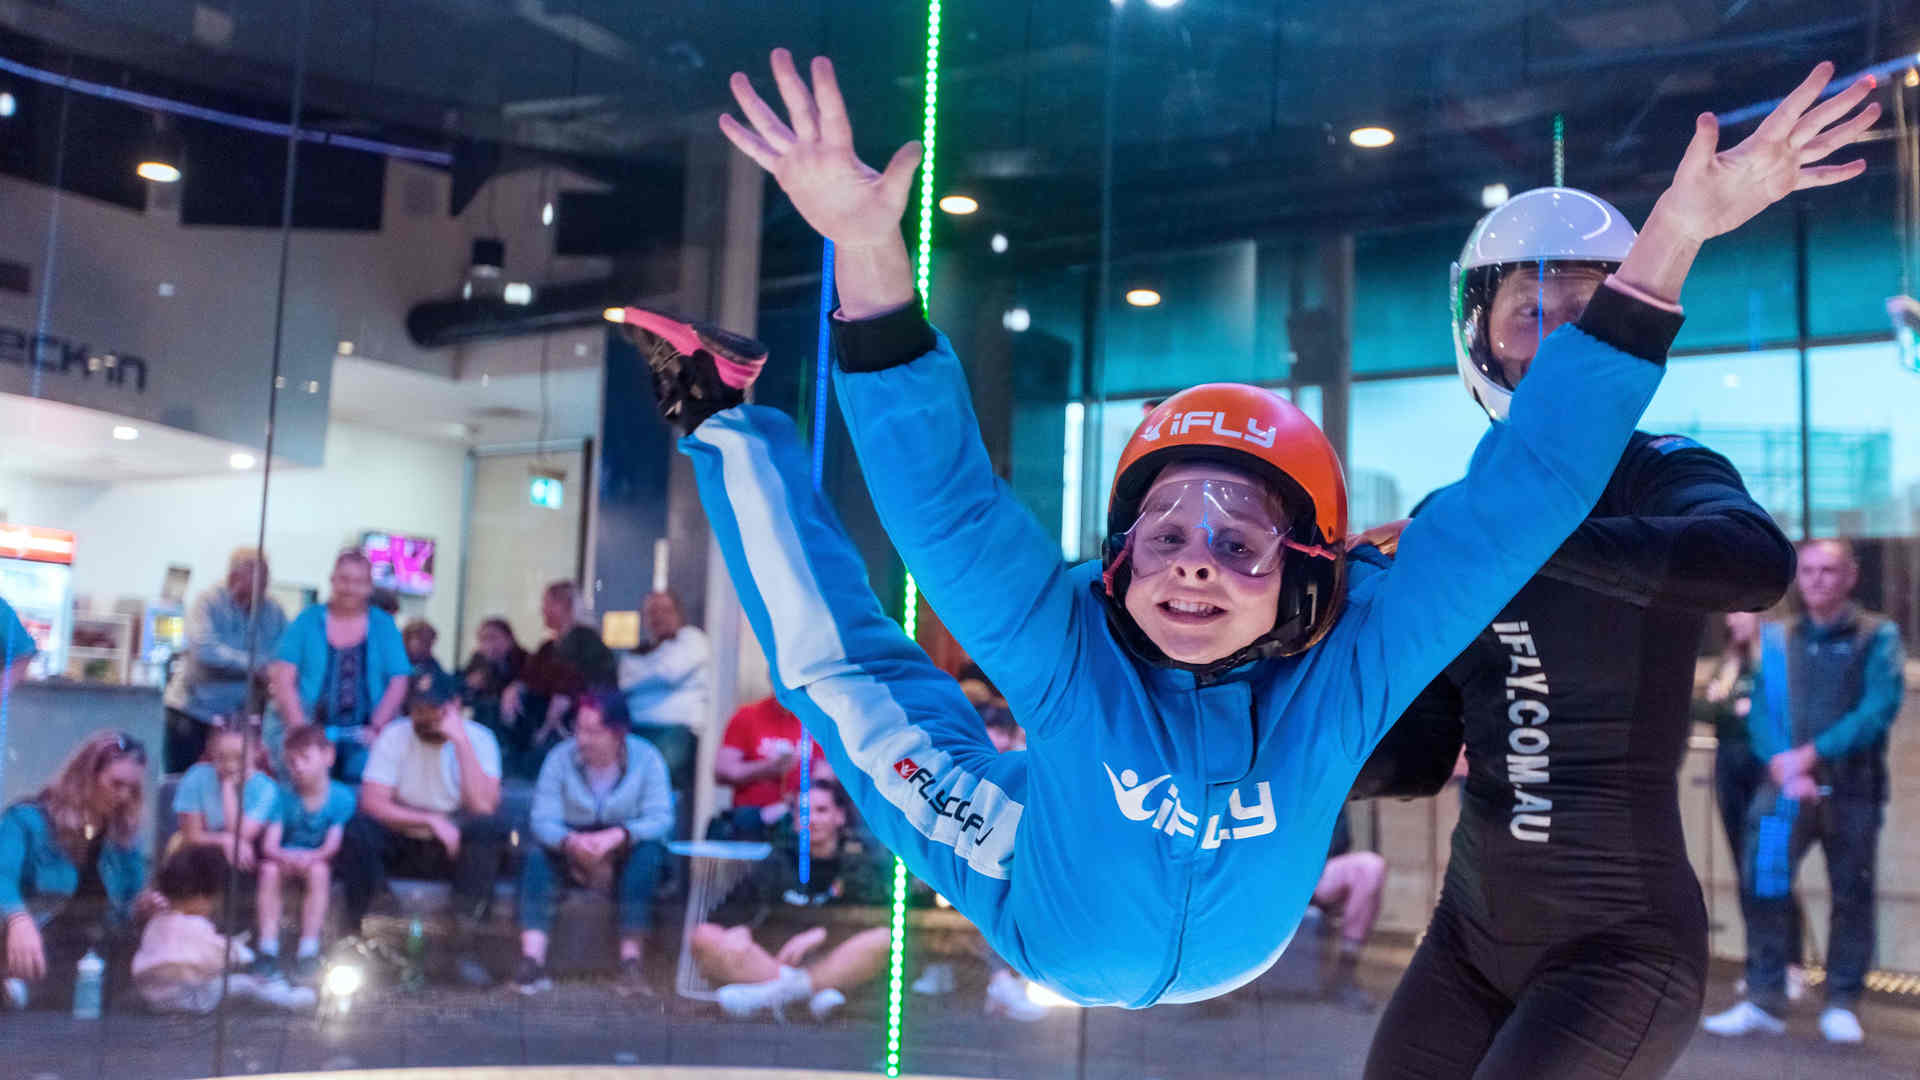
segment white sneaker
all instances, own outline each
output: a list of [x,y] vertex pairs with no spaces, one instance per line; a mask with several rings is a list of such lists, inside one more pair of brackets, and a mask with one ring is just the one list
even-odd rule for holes
[[813,993],[810,979],[805,972],[783,965],[777,978],[757,983],[728,984],[716,990],[716,1000],[729,1016],[744,1019],[764,1010],[770,1010],[778,1014],[789,1004],[810,999]]
[[1787,966],[1785,980],[1785,992],[1789,1002],[1798,1002],[1806,995],[1807,981],[1803,966],[1796,964]]
[[952,992],[956,987],[956,980],[951,963],[937,962],[927,964],[920,976],[910,985],[913,993],[930,996],[938,996]]
[[1785,1023],[1749,1001],[1742,1001],[1726,1011],[1704,1019],[1702,1026],[1708,1033],[1728,1037],[1743,1036],[1755,1033],[1782,1034],[1786,1029]]
[[819,1022],[826,1022],[846,1001],[844,994],[839,989],[827,988],[814,993],[809,1000],[809,1009],[814,1019]]
[[999,971],[991,978],[986,992],[985,1013],[989,1016],[1000,1016],[1021,1022],[1035,1022],[1045,1018],[1049,1011],[1047,1006],[1032,1001],[1027,997],[1025,980],[1009,971]]
[[1847,1044],[1857,1044],[1863,1041],[1864,1033],[1855,1013],[1847,1008],[1836,1006],[1829,1006],[1820,1014],[1819,1027],[1824,1038],[1830,1043]]

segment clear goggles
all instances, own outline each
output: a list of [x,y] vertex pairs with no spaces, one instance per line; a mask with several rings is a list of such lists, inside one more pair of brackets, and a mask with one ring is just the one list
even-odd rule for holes
[[[1538,262],[1522,265],[1504,275],[1491,291],[1479,298],[1483,307],[1469,319],[1469,334],[1484,333],[1487,353],[1483,370],[1500,385],[1514,390],[1501,364],[1531,359],[1544,339],[1561,326],[1578,321],[1605,277],[1606,271],[1588,263]],[[1476,353],[1469,342],[1469,355]]]
[[1239,576],[1257,578],[1279,570],[1287,547],[1295,546],[1285,537],[1289,524],[1271,496],[1252,485],[1214,479],[1195,479],[1167,484],[1154,489],[1144,501],[1140,515],[1126,535],[1126,550],[1135,579],[1157,574],[1177,561],[1208,562]]

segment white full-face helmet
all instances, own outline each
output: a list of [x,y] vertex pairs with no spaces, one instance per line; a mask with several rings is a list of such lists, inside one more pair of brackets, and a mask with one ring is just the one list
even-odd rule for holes
[[1620,266],[1635,239],[1635,231],[1616,207],[1591,193],[1572,188],[1548,187],[1525,191],[1485,215],[1473,230],[1452,270],[1451,297],[1453,338],[1459,372],[1473,397],[1495,421],[1505,421],[1513,389],[1494,357],[1488,331],[1488,316],[1501,280],[1516,268],[1531,267],[1542,277],[1573,267],[1594,267],[1610,272]]

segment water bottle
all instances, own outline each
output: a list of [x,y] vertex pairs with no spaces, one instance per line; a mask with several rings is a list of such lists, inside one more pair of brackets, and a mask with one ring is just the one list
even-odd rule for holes
[[97,1020],[101,1018],[102,1004],[102,987],[105,964],[95,951],[89,950],[76,965],[77,974],[73,1003],[73,1018],[77,1020]]
[[425,982],[425,968],[426,942],[423,923],[420,918],[414,916],[409,925],[406,946],[408,969],[405,976],[406,987],[415,990],[422,988]]

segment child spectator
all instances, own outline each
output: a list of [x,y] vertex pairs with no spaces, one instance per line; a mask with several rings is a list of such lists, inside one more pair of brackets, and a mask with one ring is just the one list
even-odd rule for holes
[[[149,920],[132,963],[133,980],[140,998],[155,1011],[204,1015],[213,1011],[223,997],[223,972],[229,964],[244,965],[253,959],[251,949],[220,934],[210,919],[224,892],[228,870],[224,858],[208,845],[188,845],[171,855],[158,874],[157,887],[168,906]],[[289,987],[284,981],[258,979],[241,971],[224,974],[224,988],[237,998],[288,1011],[312,1007],[317,999],[313,989]]]
[[[217,848],[223,855],[235,856],[238,869],[250,872],[257,866],[257,841],[274,809],[277,789],[269,776],[248,767],[245,736],[240,729],[225,727],[212,730],[204,759],[187,770],[176,791],[172,807],[178,818],[178,839],[173,846],[205,846]],[[240,841],[236,856],[234,842],[237,829]]]
[[279,788],[274,814],[262,840],[258,901],[258,957],[251,971],[260,978],[280,974],[279,958],[283,888],[296,881],[304,887],[298,946],[292,974],[297,983],[316,979],[320,968],[319,939],[325,917],[332,879],[331,861],[342,845],[345,824],[356,810],[356,799],[350,787],[330,778],[336,752],[323,727],[304,725],[287,733],[284,755],[289,781]]

